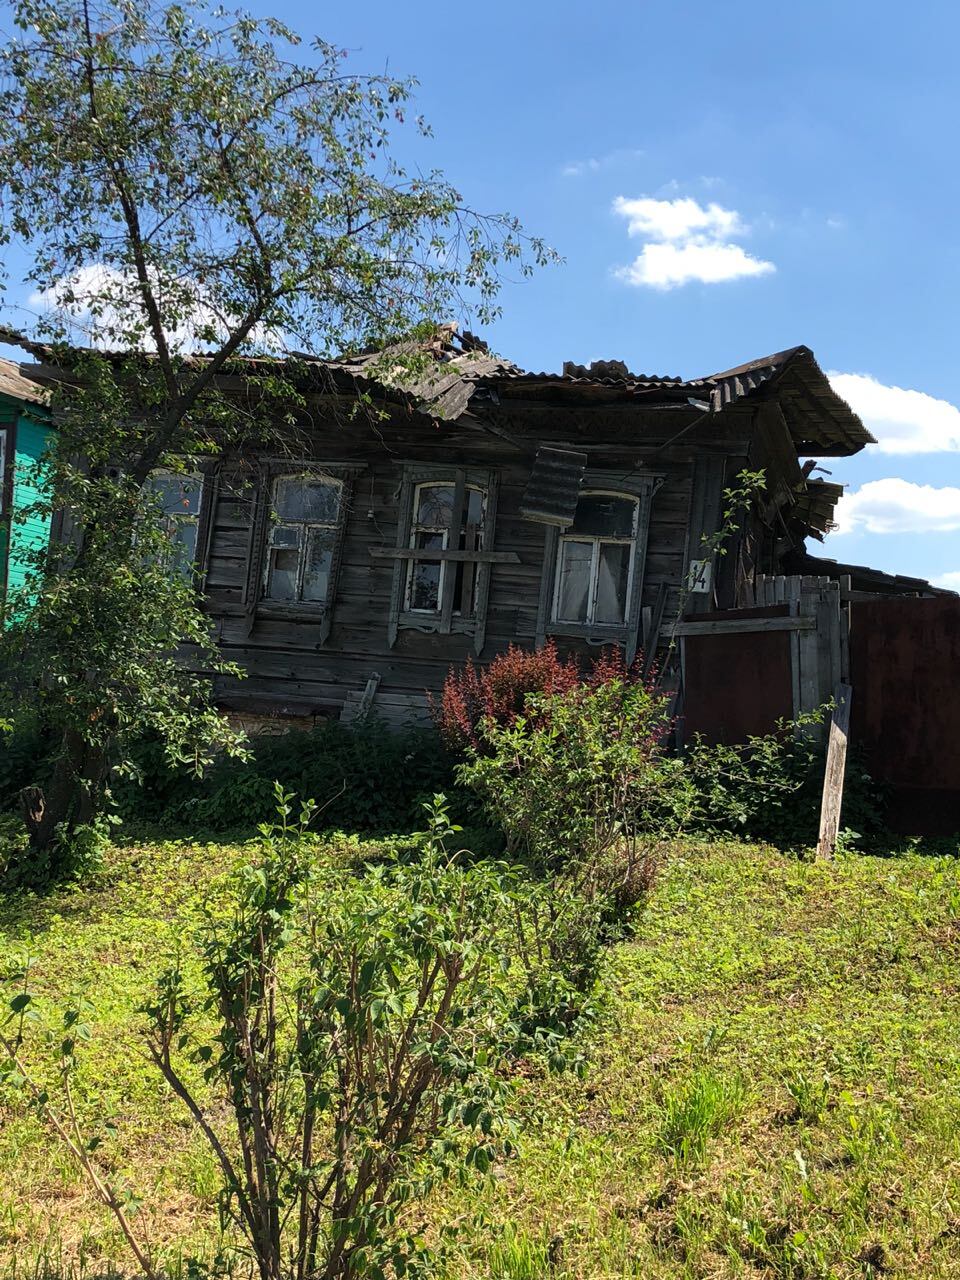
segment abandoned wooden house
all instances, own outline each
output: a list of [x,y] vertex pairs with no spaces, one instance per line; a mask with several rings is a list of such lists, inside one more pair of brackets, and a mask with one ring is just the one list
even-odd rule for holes
[[[641,650],[652,659],[671,637],[678,615],[753,603],[755,576],[776,573],[827,530],[842,487],[817,477],[813,458],[852,455],[872,440],[860,420],[832,389],[808,348],[797,347],[721,373],[689,380],[634,374],[618,361],[565,366],[561,374],[523,372],[468,337],[442,329],[430,349],[430,367],[391,386],[380,355],[305,367],[305,405],[292,447],[229,454],[192,479],[168,478],[178,532],[194,559],[220,646],[248,678],[219,685],[219,701],[248,723],[375,713],[388,723],[422,721],[449,668],[469,657],[485,662],[512,643],[535,647],[551,636],[565,649],[621,645],[629,661]],[[704,547],[723,521],[723,492],[743,469],[765,471],[766,491],[719,557]],[[382,416],[345,415],[359,388],[372,395]]]

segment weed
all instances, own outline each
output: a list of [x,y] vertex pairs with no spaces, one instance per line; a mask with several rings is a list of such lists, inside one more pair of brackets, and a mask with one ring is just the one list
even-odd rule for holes
[[743,1079],[737,1075],[723,1075],[711,1069],[698,1069],[692,1076],[676,1085],[664,1088],[661,1106],[661,1119],[657,1142],[659,1149],[680,1163],[700,1163],[704,1160],[709,1140],[718,1135],[742,1108],[746,1093]]
[[787,1117],[792,1123],[803,1122],[814,1124],[820,1121],[825,1113],[830,1102],[830,1077],[825,1073],[819,1076],[809,1075],[800,1067],[787,1071],[783,1079],[784,1087],[793,1104],[793,1108]]

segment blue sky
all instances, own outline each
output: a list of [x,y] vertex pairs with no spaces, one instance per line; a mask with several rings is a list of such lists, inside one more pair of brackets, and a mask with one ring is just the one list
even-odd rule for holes
[[417,75],[419,107],[435,128],[433,140],[400,139],[401,158],[444,170],[474,208],[511,211],[563,253],[566,263],[505,288],[503,320],[486,335],[494,347],[528,369],[558,369],[564,359],[622,358],[635,372],[700,375],[805,342],[882,441],[856,458],[827,461],[834,478],[850,486],[839,515],[845,531],[829,536],[823,554],[960,586],[960,372],[957,301],[960,290],[960,188],[954,136],[960,112],[960,82],[953,65],[960,32],[960,5],[930,0],[906,9],[887,0],[810,0],[803,6],[744,0],[650,0],[640,3],[487,3],[430,7],[378,0],[352,6],[316,6],[295,0],[249,6],[349,49],[356,69]]
[[[852,493],[840,515],[847,530],[827,539],[825,555],[960,584],[960,331],[960,177],[954,161],[960,94],[953,53],[960,38],[960,5],[930,0],[906,9],[887,0],[812,0],[803,6],[744,0],[650,0],[644,3],[488,3],[425,8],[382,1],[320,10],[293,0],[279,0],[269,11],[350,49],[357,65],[419,76],[419,103],[436,131],[423,162],[441,165],[475,206],[513,211],[563,253],[566,263],[505,291],[505,317],[490,336],[495,347],[529,369],[558,369],[564,359],[621,358],[636,372],[708,373],[800,342],[811,346],[825,369],[872,378],[839,383],[884,439],[882,448],[825,463]],[[664,288],[689,268],[707,275],[734,271],[738,265],[752,274],[707,283],[696,278]]]

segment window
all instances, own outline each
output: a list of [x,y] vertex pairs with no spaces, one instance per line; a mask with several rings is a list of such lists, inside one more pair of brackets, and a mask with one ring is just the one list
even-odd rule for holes
[[186,577],[192,576],[196,568],[198,532],[203,482],[203,476],[198,472],[177,473],[168,471],[157,471],[150,476],[146,486],[156,497],[161,513],[161,526],[176,551],[174,559],[177,571]]
[[572,525],[560,538],[552,616],[554,622],[623,626],[627,617],[640,500],[633,496],[589,492],[581,494]]
[[587,472],[571,523],[562,529],[552,525],[545,526],[544,563],[537,622],[537,644],[542,645],[548,635],[575,637],[588,642],[622,644],[628,662],[632,661],[640,641],[641,604],[648,530],[652,500],[662,478],[645,472],[609,478],[599,471]]
[[485,643],[486,613],[493,565],[519,562],[516,551],[494,551],[497,486],[495,473],[485,469],[407,464],[400,487],[396,547],[371,547],[370,556],[395,562],[387,642],[393,647],[402,628],[442,634],[461,633],[472,634],[474,651],[479,656]]
[[272,483],[270,519],[264,580],[264,599],[283,604],[307,604],[321,607],[326,605],[330,596],[341,523],[343,500],[343,481],[332,477],[307,473],[278,475]]
[[[457,551],[475,553],[481,550],[486,493],[482,488],[464,485],[459,503],[457,486],[426,483],[416,486],[409,544],[410,548],[420,551]],[[425,558],[409,560],[404,607],[413,612],[440,614],[449,592],[452,616],[467,618],[473,616],[476,600],[477,562],[467,560],[433,560]]]
[[9,432],[6,428],[0,427],[0,516],[4,516],[6,512],[7,500],[7,453]]

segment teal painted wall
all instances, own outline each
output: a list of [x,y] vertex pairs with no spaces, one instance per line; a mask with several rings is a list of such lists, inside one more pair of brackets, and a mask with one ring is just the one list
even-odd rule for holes
[[[14,448],[7,464],[13,464],[12,514],[29,508],[41,495],[41,459],[49,438],[51,426],[20,405],[15,406],[0,399],[0,422],[10,421],[8,414],[15,416]],[[13,519],[7,522],[2,535],[4,544],[0,553],[0,567],[6,568],[3,576],[4,596],[9,597],[23,588],[31,560],[31,552],[46,545],[49,539],[49,518],[32,515],[25,520]]]

